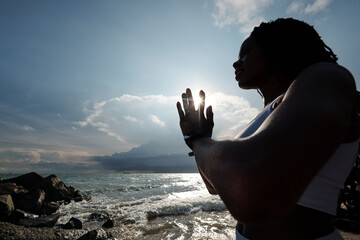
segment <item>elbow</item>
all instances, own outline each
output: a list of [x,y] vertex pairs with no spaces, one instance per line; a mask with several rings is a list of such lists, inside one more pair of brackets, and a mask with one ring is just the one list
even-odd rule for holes
[[290,213],[289,209],[284,208],[276,205],[271,204],[265,200],[263,201],[257,201],[249,203],[247,200],[243,200],[239,205],[235,206],[227,206],[228,209],[232,216],[238,221],[245,224],[264,224],[273,222],[277,222],[285,219]]
[[277,189],[274,191],[272,183],[268,184],[264,178],[252,177],[257,175],[252,175],[250,170],[246,173],[243,172],[237,175],[237,177],[231,181],[223,184],[229,186],[226,188],[217,189],[219,194],[225,205],[234,218],[240,222],[247,224],[256,224],[273,222],[285,219],[291,212],[296,203],[287,197],[282,193],[276,195]]
[[218,195],[217,191],[213,188],[207,188],[209,193],[212,195]]
[[[215,150],[212,155],[212,162],[218,163],[208,168],[208,174],[216,191],[233,217],[240,222],[245,223],[264,223],[278,221],[284,219],[289,215],[296,203],[296,197],[287,195],[294,190],[284,188],[282,183],[283,179],[272,171],[255,161],[254,159],[262,159],[262,156],[257,158],[257,151],[254,147],[254,153],[249,157],[242,155],[244,159],[239,159],[236,142],[222,142],[222,144],[217,144]],[[251,161],[247,161],[247,159],[252,159]]]

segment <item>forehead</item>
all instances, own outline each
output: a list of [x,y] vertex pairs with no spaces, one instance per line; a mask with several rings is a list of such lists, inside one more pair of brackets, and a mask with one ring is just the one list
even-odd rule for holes
[[246,53],[244,52],[250,52],[248,51],[255,52],[262,52],[262,49],[258,43],[254,38],[250,36],[245,40],[244,41],[241,46],[239,53],[239,59],[241,54],[242,55]]
[[247,48],[257,46],[256,42],[255,41],[252,37],[249,37],[245,40],[244,41],[241,46],[240,51]]

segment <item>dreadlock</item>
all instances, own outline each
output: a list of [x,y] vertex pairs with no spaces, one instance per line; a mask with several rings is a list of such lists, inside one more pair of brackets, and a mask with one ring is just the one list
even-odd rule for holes
[[279,19],[265,23],[261,23],[260,26],[254,28],[250,36],[259,44],[262,49],[272,68],[276,73],[280,74],[280,80],[290,84],[301,71],[307,67],[317,62],[326,62],[337,63],[337,59],[338,59],[331,49],[324,43],[314,27],[304,22],[290,18],[279,18]]

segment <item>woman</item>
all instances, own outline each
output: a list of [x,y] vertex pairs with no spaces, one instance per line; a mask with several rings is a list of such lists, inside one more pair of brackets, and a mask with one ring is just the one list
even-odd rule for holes
[[245,40],[241,47],[238,60],[234,64],[236,81],[242,89],[257,89],[264,99],[264,109],[234,140],[218,141],[211,139],[213,124],[213,115],[211,107],[207,108],[205,118],[204,113],[205,92],[199,91],[202,102],[196,111],[190,89],[182,94],[184,111],[178,101],[177,106],[180,118],[180,126],[186,143],[193,151],[199,171],[210,193],[219,195],[234,218],[238,220],[236,231],[237,239],[343,239],[333,226],[339,191],[351,169],[356,158],[359,140],[359,122],[357,112],[357,94],[355,82],[350,72],[336,63],[337,58],[330,48],[326,46],[312,26],[294,19],[279,19],[268,23],[263,23],[254,29],[249,38]]

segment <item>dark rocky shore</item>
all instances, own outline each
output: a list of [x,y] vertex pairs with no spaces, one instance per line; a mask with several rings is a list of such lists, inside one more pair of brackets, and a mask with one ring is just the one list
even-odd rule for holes
[[[70,186],[66,186],[56,175],[50,175],[46,177],[34,172],[33,172],[10,179],[0,179],[0,240],[51,240],[56,239],[85,240],[89,239],[93,240],[112,239],[121,239],[122,234],[118,227],[114,227],[114,222],[109,213],[103,212],[95,212],[89,215],[87,221],[92,222],[97,221],[100,225],[94,230],[83,229],[80,219],[72,218],[65,224],[58,224],[57,222],[60,216],[58,210],[62,204],[67,204],[73,201],[91,201],[91,197],[84,194]],[[343,220],[338,222],[337,227],[344,231],[339,231],[345,240],[360,240],[360,230],[358,226]],[[156,218],[156,212],[149,211],[147,216],[148,220],[152,220]],[[120,223],[125,225],[134,223],[126,219]]]
[[[81,194],[79,190],[75,190],[72,186],[67,186],[55,175],[51,175],[44,177],[36,172],[32,172],[10,179],[0,179],[0,239],[38,239],[107,239],[111,238],[110,234],[105,232],[103,229],[90,231],[82,230],[82,222],[75,218],[71,218],[68,223],[54,227],[60,216],[58,210],[62,204],[67,204],[73,201],[79,202],[84,200],[91,201],[91,196]],[[113,223],[110,218],[103,227],[108,228],[113,227]]]
[[5,222],[0,222],[0,239],[3,240],[66,240],[104,240],[115,239],[109,231],[103,229],[88,231],[89,230],[69,229],[54,228],[44,227],[26,227],[13,224]]

